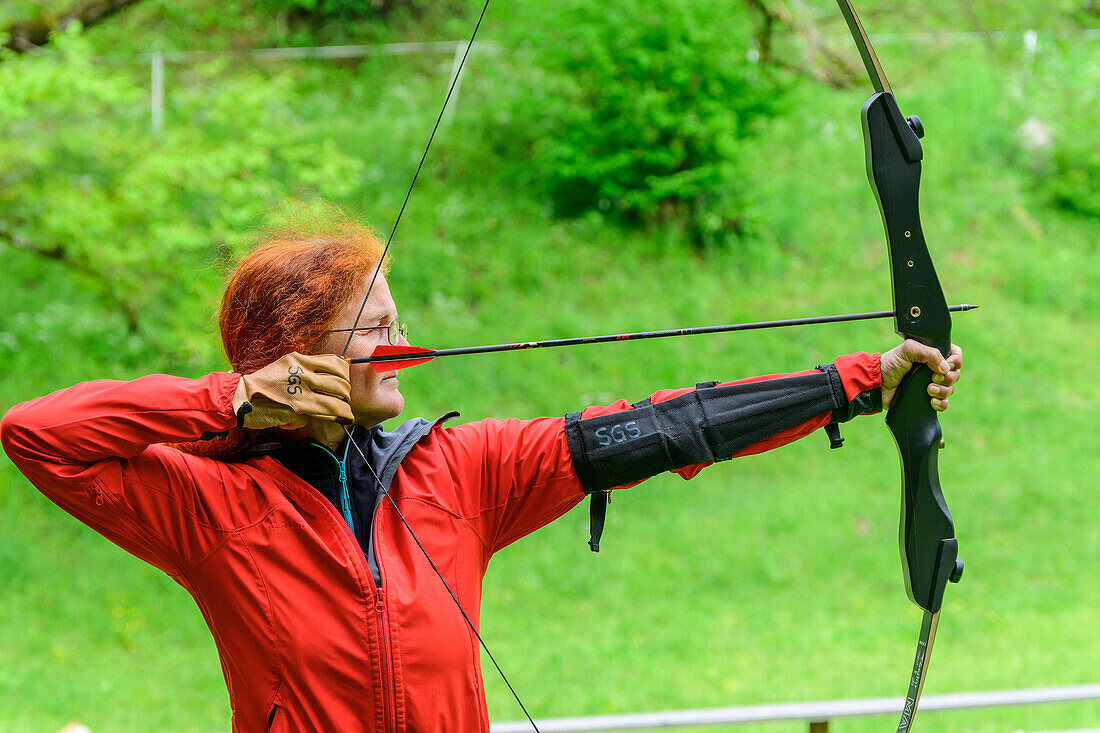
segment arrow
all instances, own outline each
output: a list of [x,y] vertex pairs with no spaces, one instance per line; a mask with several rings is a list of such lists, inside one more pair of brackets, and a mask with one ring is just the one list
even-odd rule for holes
[[[581,345],[611,342],[730,332],[771,328],[865,320],[895,317],[893,310],[861,313],[720,325],[596,336],[587,336],[548,340],[443,349],[438,350],[406,345],[379,345],[369,357],[356,357],[347,360],[352,364],[369,363],[377,372],[397,370],[423,363],[442,356],[488,353],[529,349]],[[961,304],[948,307],[949,312],[960,312],[978,309],[979,305]]]

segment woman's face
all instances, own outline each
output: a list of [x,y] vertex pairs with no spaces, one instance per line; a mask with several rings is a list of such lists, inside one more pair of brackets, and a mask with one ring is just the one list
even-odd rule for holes
[[[332,329],[350,329],[355,325],[355,332],[344,330],[330,333],[322,347],[322,353],[342,354],[348,358],[369,356],[378,345],[389,343],[386,327],[397,320],[397,310],[385,278],[379,275],[356,324],[356,319],[370,284],[371,276],[366,276],[357,294],[348,301],[342,313],[332,325]],[[399,389],[396,371],[376,372],[372,366],[364,363],[350,365],[351,405],[357,425],[371,427],[400,414],[405,403]],[[399,343],[407,346],[407,341],[402,336]]]

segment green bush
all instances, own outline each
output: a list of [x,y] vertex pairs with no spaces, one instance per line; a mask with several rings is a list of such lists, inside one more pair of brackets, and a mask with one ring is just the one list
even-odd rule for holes
[[87,38],[74,26],[33,57],[5,54],[0,71],[0,251],[14,249],[26,264],[23,287],[33,290],[44,273],[60,267],[72,275],[74,286],[97,297],[142,355],[161,354],[168,362],[202,362],[210,357],[209,308],[220,289],[221,269],[242,232],[259,224],[258,216],[287,197],[306,190],[337,199],[348,195],[362,184],[363,161],[344,153],[332,139],[300,129],[296,85],[287,75],[268,75],[237,65],[227,74],[228,60],[193,69],[174,68],[164,129],[158,136],[151,133],[146,78],[91,62]]
[[1062,130],[1054,145],[1050,176],[1042,183],[1053,204],[1061,208],[1088,216],[1100,218],[1100,150],[1095,143],[1095,131],[1100,125],[1100,115],[1094,113],[1083,119],[1079,117],[1062,121]]
[[284,12],[304,19],[323,20],[367,18],[376,15],[384,15],[398,8],[415,10],[418,3],[414,0],[261,0],[261,5],[272,10]]
[[596,6],[575,0],[552,4],[530,3],[517,12],[521,18],[513,27],[553,29],[552,36],[510,39],[519,49],[504,81],[503,119],[494,119],[497,143],[513,154],[524,153],[532,162],[524,175],[547,194],[555,212],[568,217],[598,210],[628,223],[670,223],[681,226],[700,245],[721,243],[745,228],[745,212],[738,195],[738,158],[743,141],[753,133],[756,122],[780,111],[782,85],[761,66],[750,61],[752,21],[739,4],[701,5],[689,0],[616,0]]
[[1059,114],[1046,114],[1030,118],[1021,129],[1025,148],[1030,148],[1037,187],[1053,205],[1067,211],[1086,216],[1100,218],[1100,148],[1096,143],[1096,132],[1100,127],[1100,64],[1091,45],[1067,44],[1044,51],[1034,81],[1033,100],[1041,110],[1062,110]]

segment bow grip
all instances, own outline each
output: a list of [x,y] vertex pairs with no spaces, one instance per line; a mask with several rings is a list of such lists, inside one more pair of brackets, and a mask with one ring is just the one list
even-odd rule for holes
[[926,365],[915,365],[901,382],[887,413],[886,422],[897,444],[901,460],[903,487],[899,541],[906,590],[910,600],[931,614],[939,611],[947,581],[957,582],[962,573],[962,562],[957,559],[958,548],[954,533],[953,522],[940,488],[937,459],[942,435],[937,415],[927,399],[927,387],[931,383],[932,372]]

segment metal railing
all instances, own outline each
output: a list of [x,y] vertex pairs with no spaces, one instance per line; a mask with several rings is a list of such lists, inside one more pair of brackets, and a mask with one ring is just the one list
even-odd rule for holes
[[[904,701],[902,697],[777,704],[660,712],[536,720],[539,729],[545,733],[575,733],[601,731],[622,731],[709,725],[731,725],[760,722],[802,721],[808,724],[809,733],[827,733],[830,721],[840,718],[880,715],[899,716]],[[919,708],[921,714],[938,711],[1093,700],[1100,699],[1100,684],[1073,686],[931,695],[922,698]],[[532,729],[528,721],[492,723],[491,733],[529,733]]]

